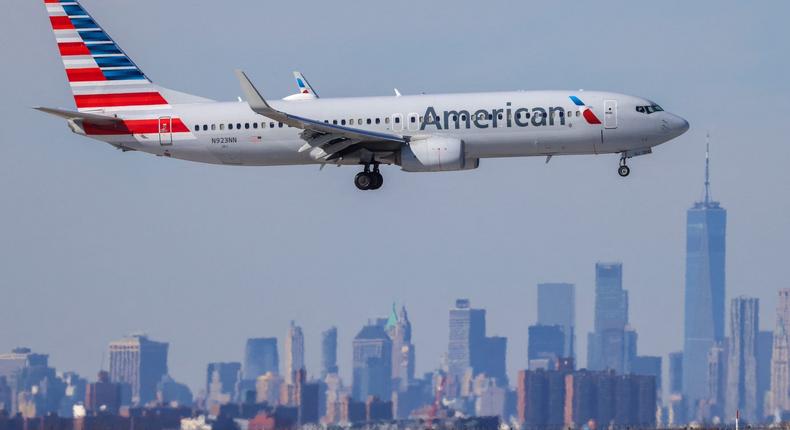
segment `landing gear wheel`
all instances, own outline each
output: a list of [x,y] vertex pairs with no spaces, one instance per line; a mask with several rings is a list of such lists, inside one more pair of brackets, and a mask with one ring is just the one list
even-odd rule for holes
[[623,164],[618,169],[618,174],[622,177],[627,177],[630,173],[630,169],[627,165]]
[[356,186],[359,190],[370,190],[374,182],[373,174],[369,172],[359,172],[355,177],[354,182]]
[[383,176],[381,173],[374,171],[374,172],[370,174],[372,176],[373,180],[371,185],[369,189],[372,190],[376,190],[380,188],[383,184]]

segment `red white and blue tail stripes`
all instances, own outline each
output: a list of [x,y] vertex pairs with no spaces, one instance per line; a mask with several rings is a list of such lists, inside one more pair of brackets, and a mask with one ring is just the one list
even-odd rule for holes
[[44,0],[50,20],[78,110],[83,111],[108,111],[168,108],[169,104],[147,77],[83,8],[76,0]]
[[576,96],[571,95],[573,96],[569,96],[573,103],[580,108],[585,119],[589,124],[595,125],[602,124],[598,117],[594,114],[590,108],[584,104],[584,102]]

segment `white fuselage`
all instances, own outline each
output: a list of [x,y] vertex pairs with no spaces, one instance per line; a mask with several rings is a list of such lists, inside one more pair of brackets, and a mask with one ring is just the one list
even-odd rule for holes
[[[520,91],[510,92],[375,97],[331,98],[270,102],[273,108],[293,115],[352,128],[402,135],[415,139],[430,136],[445,136],[463,140],[467,157],[475,158],[644,152],[679,135],[688,130],[688,123],[676,115],[663,111],[648,113],[636,110],[638,106],[655,105],[650,100],[616,93],[585,91]],[[167,109],[142,111],[112,112],[126,120],[159,118],[161,132],[157,134],[105,135],[88,134],[92,137],[120,147],[181,159],[206,163],[257,166],[311,164],[322,163],[299,149],[306,143],[300,136],[302,130],[284,125],[253,112],[247,102],[206,102],[190,104],[176,104]],[[331,161],[340,164],[356,164],[361,161],[352,156]],[[582,112],[588,108],[601,123],[590,122]],[[577,106],[570,96],[583,100],[585,106]],[[180,130],[172,121],[184,123]]]

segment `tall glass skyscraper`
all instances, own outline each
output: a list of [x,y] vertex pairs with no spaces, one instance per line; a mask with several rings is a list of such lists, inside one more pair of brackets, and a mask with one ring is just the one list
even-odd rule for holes
[[552,326],[557,325],[563,327],[564,344],[562,356],[565,357],[575,358],[575,285],[566,283],[544,283],[538,285],[538,325],[547,326]]
[[333,326],[321,334],[321,379],[324,380],[328,374],[338,373],[337,358],[337,328]]
[[707,359],[710,349],[716,344],[724,340],[725,296],[725,248],[726,210],[710,197],[709,152],[706,150],[705,191],[703,200],[695,203],[687,212],[684,345],[683,366],[683,390],[692,408],[696,401],[706,397],[708,388],[707,373]]
[[635,333],[631,332],[626,333],[628,322],[628,292],[622,287],[622,263],[596,263],[595,325],[594,330],[588,337],[588,368],[592,370],[600,370],[611,369],[618,373],[623,373],[628,367],[628,358],[627,353],[632,348],[627,348]]

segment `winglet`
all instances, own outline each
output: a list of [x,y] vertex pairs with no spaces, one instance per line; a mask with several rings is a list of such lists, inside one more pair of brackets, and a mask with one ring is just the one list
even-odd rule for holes
[[236,70],[235,72],[240,82],[242,91],[246,100],[252,109],[257,112],[260,110],[264,111],[267,110],[273,110],[261,95],[260,93],[242,70]]

